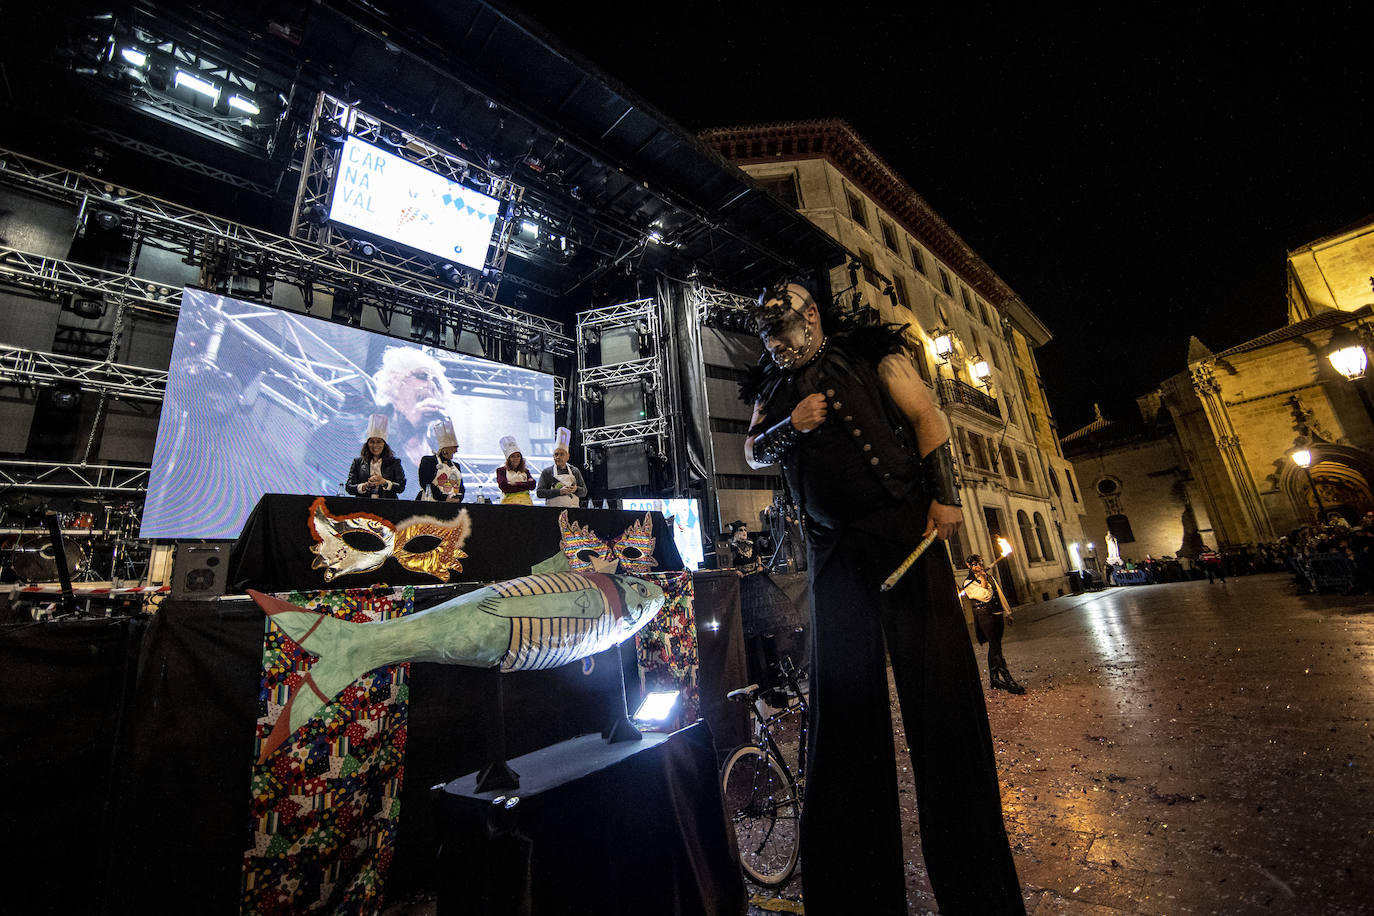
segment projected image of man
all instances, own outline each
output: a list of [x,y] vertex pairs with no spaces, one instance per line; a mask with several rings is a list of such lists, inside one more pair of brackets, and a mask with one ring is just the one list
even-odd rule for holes
[[420,460],[431,452],[426,432],[433,421],[445,419],[452,411],[453,388],[443,367],[437,359],[417,349],[397,346],[388,348],[384,353],[380,367],[373,377],[377,407],[391,410],[391,444],[407,466],[418,467]]

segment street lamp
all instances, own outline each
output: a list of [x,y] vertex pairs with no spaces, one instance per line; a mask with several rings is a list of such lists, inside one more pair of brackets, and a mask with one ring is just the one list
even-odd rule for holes
[[1316,502],[1318,514],[1317,523],[1322,524],[1326,511],[1318,490],[1313,480],[1310,469],[1312,458],[1311,452],[1306,449],[1298,449],[1291,454],[1292,461],[1304,471],[1310,489]]
[[942,329],[937,331],[933,341],[935,355],[946,363],[952,359],[954,352],[954,336],[951,330]]
[[1327,356],[1333,367],[1347,379],[1353,382],[1364,377],[1368,363],[1368,355],[1362,342],[1356,335],[1346,328],[1340,328],[1332,336],[1327,348]]

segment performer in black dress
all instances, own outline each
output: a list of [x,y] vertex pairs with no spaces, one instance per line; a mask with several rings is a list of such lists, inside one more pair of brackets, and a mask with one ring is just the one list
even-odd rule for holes
[[[767,352],[742,393],[755,404],[744,453],[752,467],[778,463],[807,526],[812,593],[811,758],[801,829],[803,894],[810,915],[906,913],[906,883],[886,661],[890,661],[915,776],[923,856],[941,912],[990,916],[1025,913],[1022,897],[1002,818],[997,769],[982,690],[944,541],[963,523],[945,419],[917,372],[898,326],[840,327],[822,327],[822,304],[801,281],[784,281],[761,295],[755,321]],[[891,591],[879,590],[883,581],[930,531],[940,537]]]
[[750,540],[747,525],[743,520],[737,520],[728,524],[729,536],[728,545],[732,554],[733,562],[733,568],[745,575],[758,571],[760,567],[754,541]]
[[986,643],[990,686],[995,689],[1002,689],[1018,695],[1025,693],[1025,688],[1012,678],[1002,653],[1001,645],[1005,624],[1012,622],[1012,613],[998,582],[986,567],[981,556],[976,554],[967,557],[966,562],[969,571],[961,591],[972,601],[976,635],[980,643]]
[[405,474],[400,460],[393,455],[386,440],[387,430],[387,418],[380,414],[373,414],[370,418],[367,433],[359,456],[352,461],[345,489],[350,494],[363,497],[396,499],[404,488]]
[[430,423],[430,434],[436,445],[436,453],[420,458],[418,470],[418,478],[420,489],[418,496],[421,500],[462,502],[465,492],[461,471],[453,460],[458,444],[453,423],[447,418]]

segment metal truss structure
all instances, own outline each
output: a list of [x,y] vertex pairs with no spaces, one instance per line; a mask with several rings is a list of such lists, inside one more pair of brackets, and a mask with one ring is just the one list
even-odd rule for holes
[[[377,308],[388,325],[393,313],[432,317],[450,327],[520,344],[541,333],[548,353],[570,357],[573,346],[562,322],[527,313],[380,261],[368,261],[349,252],[245,226],[0,149],[0,183],[76,206],[81,222],[93,210],[106,209],[125,219],[134,240],[179,254],[189,261],[201,263],[206,284],[224,283],[236,275],[290,283],[301,288],[310,302],[315,288],[351,296]],[[39,261],[54,281],[65,280],[65,290],[99,296],[113,294],[135,301],[149,301],[146,281],[0,247],[0,279],[31,277],[36,295],[50,299],[31,265]],[[173,315],[180,291],[154,289],[150,303]]]
[[[578,394],[584,446],[609,446],[641,442],[653,448],[658,455],[667,455],[671,428],[669,419],[675,412],[675,405],[664,402],[669,398],[667,354],[662,344],[663,322],[658,301],[652,297],[583,311],[577,314],[576,332],[578,359]],[[645,419],[628,423],[593,425],[591,406],[603,398],[607,388],[639,383],[645,399]],[[606,364],[588,365],[588,352],[598,344],[605,333],[619,328],[634,328],[642,343],[647,341],[652,352],[636,359]]]
[[698,320],[703,323],[707,323],[708,313],[714,309],[719,311],[739,314],[747,318],[757,303],[757,299],[705,286],[693,286],[693,298]]
[[10,383],[38,388],[49,388],[67,385],[76,385],[121,399],[161,402],[165,389],[168,371],[123,365],[107,361],[98,361],[25,349],[0,343],[0,383]]
[[[306,138],[304,159],[291,227],[291,236],[316,243],[346,256],[355,236],[320,217],[327,213],[339,167],[340,149],[345,139],[350,136],[379,147],[414,164],[504,202],[508,213],[517,209],[523,196],[523,188],[471,161],[462,158],[323,92],[319,93]],[[499,219],[499,236],[490,248],[483,271],[460,269],[451,274],[463,294],[494,303],[503,275],[514,219]],[[373,263],[420,277],[426,275],[433,276],[436,259],[433,255],[414,254],[383,240],[374,242]]]
[[90,465],[82,463],[45,462],[22,460],[0,460],[0,485],[6,489],[12,488],[47,491],[89,491],[110,494],[142,495],[147,489],[149,468],[143,467],[111,465]]

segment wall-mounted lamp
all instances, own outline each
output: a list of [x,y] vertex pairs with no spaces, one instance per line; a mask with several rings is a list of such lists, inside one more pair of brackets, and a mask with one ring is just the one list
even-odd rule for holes
[[981,384],[986,388],[990,386],[991,369],[987,360],[980,355],[975,355],[972,360],[972,365],[970,371],[972,376]]
[[952,359],[954,352],[954,336],[952,331],[946,330],[938,330],[933,340],[933,345],[936,356],[947,363]]
[[1362,378],[1365,374],[1368,363],[1368,354],[1360,339],[1348,329],[1340,328],[1332,336],[1327,348],[1327,357],[1334,368],[1349,380],[1354,381]]

